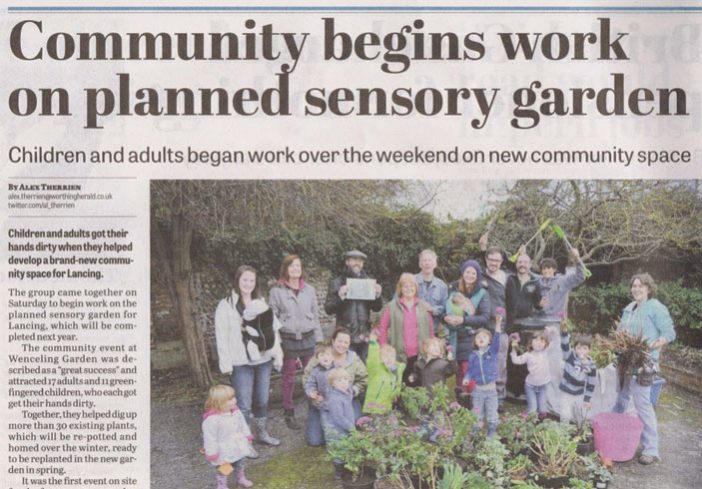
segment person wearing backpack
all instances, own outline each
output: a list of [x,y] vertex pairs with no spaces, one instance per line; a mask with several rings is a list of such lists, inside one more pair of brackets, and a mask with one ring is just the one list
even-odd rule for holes
[[[281,370],[283,363],[283,355],[279,332],[281,324],[261,296],[257,283],[257,272],[253,267],[243,265],[230,275],[232,287],[230,295],[219,302],[215,314],[215,336],[220,369],[222,373],[231,375],[231,383],[235,390],[237,403],[248,424],[256,434],[255,440],[268,445],[277,446],[281,442],[267,432],[267,420],[270,380],[272,369]],[[254,450],[253,459],[259,455]],[[256,424],[251,424],[253,415]]]

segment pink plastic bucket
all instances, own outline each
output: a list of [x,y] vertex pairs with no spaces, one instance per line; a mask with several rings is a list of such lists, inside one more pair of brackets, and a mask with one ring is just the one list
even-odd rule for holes
[[595,449],[601,456],[618,462],[622,462],[630,460],[634,457],[637,449],[643,428],[643,424],[639,417],[627,414],[608,412],[596,414],[592,420],[594,443]]

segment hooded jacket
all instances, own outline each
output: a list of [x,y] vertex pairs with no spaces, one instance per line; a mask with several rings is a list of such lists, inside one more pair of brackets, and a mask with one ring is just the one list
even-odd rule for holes
[[401,362],[396,362],[396,368],[392,371],[383,363],[380,357],[380,348],[378,342],[370,341],[369,346],[367,359],[368,381],[363,409],[363,413],[370,414],[384,414],[388,412],[392,409],[392,404],[399,394],[402,386],[402,378],[406,365]]
[[559,274],[551,278],[540,276],[539,283],[543,297],[548,297],[548,303],[544,308],[544,313],[548,316],[567,317],[567,307],[569,292],[576,287],[585,281],[585,273],[584,266],[578,262],[574,272],[563,274]]

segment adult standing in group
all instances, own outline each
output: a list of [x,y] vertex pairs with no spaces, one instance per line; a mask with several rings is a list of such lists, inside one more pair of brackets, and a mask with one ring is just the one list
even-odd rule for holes
[[434,336],[433,320],[429,306],[419,300],[418,293],[419,287],[413,275],[409,273],[403,273],[397,283],[395,297],[388,303],[383,311],[379,326],[379,344],[389,344],[395,348],[399,360],[406,363],[406,367],[403,381],[409,385],[415,385],[416,383],[408,381],[412,372],[424,339]]
[[282,375],[282,388],[285,422],[289,429],[296,430],[301,429],[295,418],[293,396],[295,384],[295,376],[299,361],[304,368],[313,356],[316,343],[324,340],[319,320],[319,310],[315,288],[305,282],[303,277],[304,271],[302,261],[298,255],[291,254],[285,257],[281,263],[278,282],[271,288],[269,299],[270,306],[281,322],[280,334],[284,356]]
[[[505,291],[508,274],[502,267],[504,261],[503,252],[499,247],[493,246],[488,247],[488,231],[480,237],[479,242],[480,249],[484,254],[485,272],[482,276],[481,286],[488,291],[491,307],[489,329],[494,333],[496,312],[499,308],[505,311]],[[508,335],[502,333],[499,337],[499,350],[497,358],[498,374],[496,385],[498,397],[498,408],[501,412],[506,395],[507,367],[507,360],[509,348],[509,340]]]
[[437,267],[437,255],[432,249],[425,249],[418,255],[420,272],[415,275],[415,279],[419,287],[418,292],[418,296],[420,300],[425,302],[430,307],[433,320],[433,326],[435,334],[441,336],[442,325],[441,320],[445,312],[445,306],[448,295],[448,286],[444,281],[434,275],[435,270]]
[[[531,258],[521,248],[516,263],[516,274],[509,275],[505,289],[505,297],[507,321],[507,333],[517,332],[521,334],[522,330],[516,323],[519,319],[534,317],[542,308],[541,303],[542,297],[539,276],[531,272]],[[507,387],[510,392],[519,398],[524,392],[524,383],[527,373],[526,367],[512,364],[511,357],[508,361],[508,372]],[[522,345],[530,344],[530,336],[522,338]]]
[[671,316],[666,306],[654,298],[657,288],[653,278],[647,273],[633,275],[630,284],[631,294],[634,300],[624,309],[618,329],[642,338],[647,341],[651,350],[650,356],[651,364],[642,366],[629,366],[630,370],[626,372],[614,409],[615,412],[625,412],[631,397],[633,398],[635,408],[644,425],[641,440],[643,449],[638,460],[642,464],[647,465],[660,460],[658,443],[657,420],[650,396],[651,386],[659,367],[660,348],[673,341],[676,336]]
[[[245,265],[239,267],[230,277],[232,289],[229,296],[220,301],[215,312],[215,329],[219,366],[222,373],[231,375],[231,383],[235,390],[237,403],[258,441],[273,446],[279,445],[280,441],[269,434],[266,427],[271,373],[273,368],[281,369],[283,361],[283,354],[280,343],[280,323],[262,298],[257,282],[257,273],[254,268]],[[256,426],[252,425],[252,413]]]
[[542,298],[541,287],[539,283],[539,276],[535,274],[531,271],[531,259],[527,253],[520,253],[516,262],[516,274],[509,275],[505,287],[505,297],[508,333],[518,331],[519,328],[515,326],[515,320],[532,317],[542,310],[541,302]]
[[[351,343],[351,333],[347,328],[339,327],[332,333],[331,340],[333,365],[347,370],[350,374],[353,394],[353,406],[355,415],[357,419],[361,416],[362,399],[367,385],[367,368],[356,352],[350,349]],[[312,446],[318,446],[324,443],[324,437],[320,412],[317,408],[308,412],[307,429],[307,442]],[[312,358],[304,370],[303,381],[305,382],[318,362],[317,358]]]
[[[473,348],[474,335],[476,328],[488,328],[491,312],[491,304],[488,292],[481,284],[482,269],[476,260],[467,260],[460,267],[460,279],[449,286],[448,298],[447,303],[458,304],[454,297],[459,294],[465,299],[461,310],[462,314],[456,314],[455,310],[450,312],[447,304],[447,314],[443,317],[451,335],[455,335],[455,342],[456,347],[455,356],[459,369],[456,378],[457,391],[465,396],[468,392],[468,387],[463,385],[463,380],[468,368],[468,361]],[[455,343],[452,338],[451,343]]]
[[365,362],[368,346],[368,336],[370,328],[370,319],[371,311],[380,311],[382,304],[381,294],[382,290],[380,285],[376,283],[374,287],[375,291],[375,298],[371,300],[347,299],[348,290],[347,279],[372,279],[363,269],[368,256],[357,250],[351,250],[345,254],[345,270],[343,274],[333,279],[329,285],[325,306],[325,310],[327,314],[336,316],[336,326],[348,328],[351,333],[351,349],[360,355],[361,359]]

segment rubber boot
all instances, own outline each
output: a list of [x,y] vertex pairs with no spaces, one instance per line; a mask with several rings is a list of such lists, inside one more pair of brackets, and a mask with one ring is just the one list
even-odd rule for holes
[[242,487],[249,488],[253,486],[253,482],[247,479],[245,473],[243,469],[236,471],[236,481],[237,485]]
[[301,429],[295,418],[295,415],[294,410],[290,410],[286,409],[285,412],[284,416],[285,422],[288,428],[292,430],[297,430]]
[[256,438],[259,442],[273,446],[277,446],[280,445],[280,440],[271,436],[267,431],[267,420],[266,416],[261,418],[256,418],[256,428],[257,434]]
[[487,428],[487,438],[491,438],[495,435],[496,431],[497,425],[496,423],[488,423]]
[[227,475],[217,473],[217,484],[216,489],[228,489],[227,480]]

